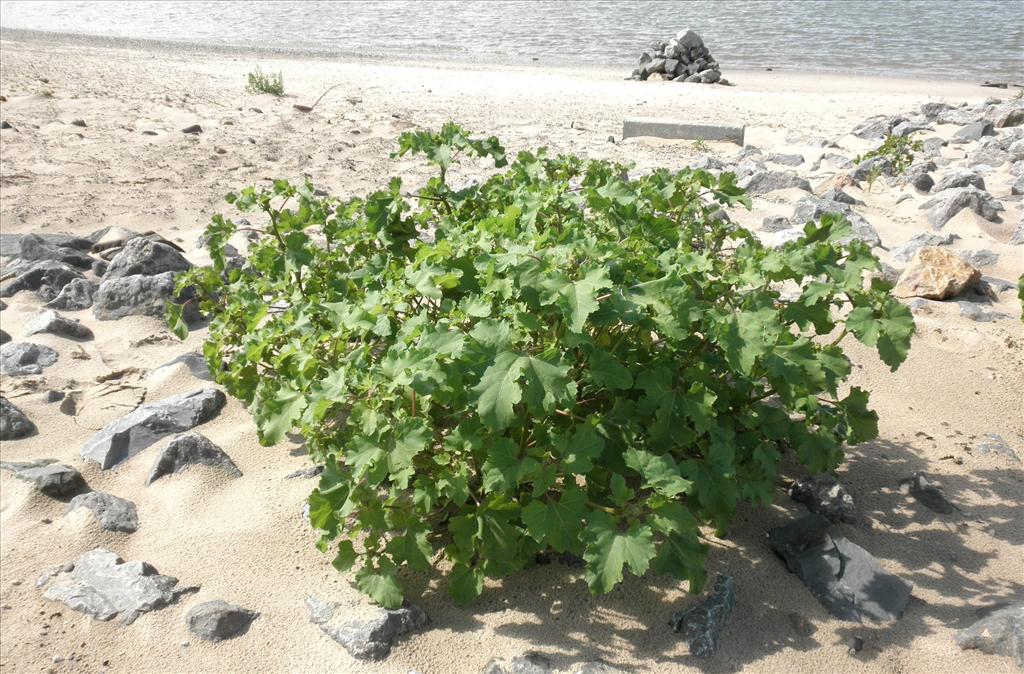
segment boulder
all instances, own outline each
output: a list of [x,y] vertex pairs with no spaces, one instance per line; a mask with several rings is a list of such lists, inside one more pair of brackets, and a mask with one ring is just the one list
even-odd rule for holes
[[73,320],[62,316],[52,309],[43,311],[25,324],[25,335],[29,336],[41,333],[49,333],[77,340],[88,340],[93,338],[93,332],[78,320]]
[[170,397],[158,402],[143,405],[127,415],[108,424],[88,441],[81,451],[82,457],[100,464],[101,469],[106,470],[133,456],[158,440],[171,434],[185,432],[214,417],[227,401],[225,395],[217,389],[206,388],[190,393]]
[[810,514],[789,524],[771,529],[769,533],[769,541],[773,550],[785,563],[788,569],[800,579],[832,615],[843,620],[861,622],[865,619],[886,621],[898,619],[904,612],[912,587],[904,580],[884,570],[875,558],[862,548],[847,539],[822,515]]
[[917,251],[926,246],[935,246],[948,245],[960,237],[954,234],[943,234],[924,232],[915,235],[905,243],[899,246],[892,248],[891,255],[894,260],[905,263],[910,261],[913,258]]
[[924,104],[920,108],[920,113],[927,119],[931,121],[936,121],[941,113],[947,111],[956,109],[954,106],[943,102],[929,102]]
[[881,244],[881,240],[875,228],[862,216],[853,210],[848,203],[829,200],[812,196],[808,196],[800,199],[794,206],[794,211],[791,221],[799,225],[818,220],[825,214],[840,214],[846,217],[854,232],[850,235],[837,240],[842,243],[847,243],[852,240],[860,240],[873,247]]
[[893,118],[883,115],[878,115],[869,118],[857,125],[850,133],[859,138],[867,140],[885,137],[890,134],[894,125],[900,123],[905,120],[900,119],[894,124]]
[[31,436],[36,433],[36,428],[26,415],[5,397],[0,396],[0,440],[15,440]]
[[186,624],[191,632],[205,641],[218,642],[241,636],[247,632],[251,624],[259,615],[258,613],[226,602],[222,600],[213,600],[196,605],[189,609],[186,615]]
[[938,114],[935,121],[941,124],[967,125],[982,120],[985,113],[981,110],[971,107],[962,107],[960,108],[954,108],[943,111]]
[[167,272],[180,272],[189,270],[193,265],[173,247],[165,243],[142,237],[137,237],[128,241],[111,261],[104,275],[105,280],[121,278],[138,275],[153,276]]
[[58,463],[53,459],[39,459],[34,461],[24,462],[0,462],[0,469],[9,471],[17,478],[32,483],[35,488],[43,494],[56,499],[66,499],[88,488],[80,472],[69,466]]
[[1024,108],[1019,107],[1006,110],[997,116],[993,124],[995,128],[1017,127],[1024,124]]
[[339,605],[323,602],[313,597],[308,597],[306,603],[311,622],[319,626],[322,631],[345,648],[352,657],[361,660],[381,660],[389,654],[395,640],[405,633],[422,630],[430,623],[430,619],[419,607],[409,604],[394,610],[381,609],[374,617],[362,620],[345,620],[345,616],[336,610]]
[[956,643],[962,650],[977,649],[985,653],[1011,657],[1018,668],[1024,669],[1024,602],[1019,602],[1011,605],[996,607],[984,617],[958,633],[955,638]]
[[[94,297],[93,310],[95,316],[100,320],[113,320],[132,315],[143,315],[161,318],[165,315],[166,303],[171,300],[181,301],[187,298],[180,296],[175,298],[174,272],[166,272],[154,276],[138,275],[116,278],[106,278],[100,285]],[[194,312],[185,318],[192,322],[196,317]]]
[[141,613],[156,610],[176,601],[179,595],[187,590],[182,589],[176,590],[177,579],[169,576],[160,575],[154,567],[142,561],[126,562],[111,551],[97,548],[80,556],[74,563],[73,570],[69,573],[59,575],[44,591],[44,597],[51,600],[62,601],[72,609],[84,613],[97,620],[106,621],[119,615],[125,624],[131,624]]
[[93,491],[75,496],[68,505],[65,513],[69,513],[79,508],[86,508],[92,512],[103,530],[124,533],[134,533],[138,527],[138,518],[135,504],[130,501],[102,492]]
[[763,171],[753,173],[739,182],[739,186],[743,188],[749,195],[757,195],[764,194],[774,191],[793,188],[811,192],[811,186],[807,180],[793,172]]
[[54,299],[45,304],[46,308],[70,311],[76,311],[90,308],[93,304],[94,297],[99,285],[82,278],[72,280],[63,287]]
[[[26,234],[20,238],[18,258],[28,261],[45,260],[52,260],[61,262],[80,269],[87,270],[91,268],[92,258],[80,249],[56,245],[35,234]],[[84,243],[89,244],[89,240],[81,239]],[[88,251],[88,244],[84,248]]]
[[977,173],[968,169],[954,169],[942,177],[932,190],[933,193],[938,193],[948,189],[972,186],[980,190],[986,189],[983,177]]
[[0,372],[9,376],[37,375],[42,373],[43,369],[54,364],[58,358],[57,352],[46,346],[28,342],[10,342],[0,346]]
[[682,633],[683,640],[687,642],[692,655],[702,659],[710,657],[717,648],[721,633],[728,621],[735,604],[735,584],[732,576],[719,575],[710,594],[696,605],[684,610],[676,612],[671,617],[670,625],[675,632]]
[[885,175],[889,176],[893,175],[892,161],[888,157],[880,156],[866,159],[857,164],[850,173],[850,177],[857,182],[868,180],[873,175]]
[[939,514],[951,514],[958,509],[947,500],[939,488],[931,483],[923,472],[918,471],[911,476],[900,480],[898,484],[901,491],[912,495],[916,500],[929,509]]
[[980,272],[969,265],[953,252],[933,246],[924,246],[917,251],[910,264],[900,277],[893,291],[894,295],[899,298],[922,297],[927,299],[942,300],[955,296],[977,283],[981,276]]
[[823,516],[832,522],[837,524],[841,522],[856,524],[862,519],[852,497],[834,475],[823,473],[796,481],[789,487],[789,495],[795,501],[803,504],[812,512]]
[[981,139],[982,137],[994,135],[993,125],[989,122],[980,120],[968,124],[955,133],[952,139],[952,143],[962,143],[973,142]]
[[924,202],[919,208],[928,210],[928,220],[935,229],[941,229],[947,222],[964,209],[969,209],[990,222],[1000,222],[1001,218],[998,214],[1005,209],[1002,204],[993,198],[990,194],[975,187],[962,187],[943,190],[934,197]]
[[63,288],[74,279],[84,279],[82,273],[62,262],[50,260],[27,261],[17,260],[6,266],[4,270],[6,274],[14,274],[15,278],[0,285],[0,297],[10,297],[21,291],[28,290],[36,292],[44,301],[48,302],[56,298]]
[[223,450],[200,433],[191,432],[175,438],[162,450],[149,474],[146,482],[147,486],[163,476],[180,472],[193,465],[201,465],[219,469],[234,477],[241,477],[241,473],[231,459]]
[[923,192],[928,192],[933,189],[935,183],[929,171],[934,169],[934,163],[931,169],[922,164],[915,164],[906,171],[905,176],[908,184]]
[[968,250],[957,253],[964,261],[973,267],[978,268],[995,265],[998,261],[999,255],[993,251],[987,250]]
[[891,131],[891,136],[901,137],[905,137],[920,131],[930,131],[934,129],[928,125],[926,121],[913,121],[907,120],[894,125]]

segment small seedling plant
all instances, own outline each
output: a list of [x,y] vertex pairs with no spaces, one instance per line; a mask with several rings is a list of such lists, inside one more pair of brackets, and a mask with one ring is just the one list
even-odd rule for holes
[[247,73],[247,83],[246,90],[252,94],[261,94],[265,93],[280,97],[284,95],[284,89],[283,72],[265,74],[258,65],[254,72]]
[[[893,370],[905,359],[914,327],[911,315],[876,274],[879,262],[842,217],[829,215],[805,226],[803,238],[773,250],[716,211],[750,204],[732,175],[687,169],[628,178],[629,165],[521,151],[510,164],[497,138],[476,139],[455,124],[401,135],[397,155],[422,155],[438,172],[411,194],[398,176],[367,197],[340,200],[285,181],[229,194],[226,200],[253,221],[258,238],[242,261],[226,259],[224,244],[240,227],[218,214],[207,228],[212,265],[181,274],[178,289],[192,288],[210,321],[203,351],[218,382],[249,406],[263,444],[273,445],[295,430],[323,472],[309,499],[309,519],[339,572],[352,573],[358,588],[387,608],[404,601],[400,569],[441,569],[452,597],[463,605],[482,593],[487,578],[501,578],[530,566],[546,550],[583,558],[586,580],[594,593],[609,592],[626,574],[653,571],[687,581],[692,592],[705,584],[706,536],[726,534],[740,502],[771,502],[781,454],[792,453],[811,471],[829,471],[843,460],[844,446],[876,437],[878,423],[864,390],[843,385],[852,368],[841,347],[851,336],[872,347]],[[504,169],[485,180],[456,188],[449,178],[462,158]],[[179,336],[187,334],[180,306],[170,305],[168,320]]]
[[[884,158],[890,160],[892,175],[902,175],[913,163],[914,153],[923,150],[923,141],[912,139],[908,136],[902,136],[888,135],[879,147],[855,158],[853,162],[858,163],[874,158]],[[867,178],[869,191],[882,172],[882,167],[876,164],[870,171]]]

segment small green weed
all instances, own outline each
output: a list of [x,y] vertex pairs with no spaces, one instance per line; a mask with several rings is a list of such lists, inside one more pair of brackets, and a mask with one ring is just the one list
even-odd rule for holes
[[279,97],[284,95],[284,89],[283,76],[282,72],[266,74],[257,66],[256,70],[247,74],[247,84],[246,88],[248,92],[254,94],[267,93]]

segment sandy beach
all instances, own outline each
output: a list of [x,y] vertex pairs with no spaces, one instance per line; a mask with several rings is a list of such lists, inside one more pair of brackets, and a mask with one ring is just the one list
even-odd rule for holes
[[[386,660],[357,661],[309,620],[306,596],[337,602],[354,616],[368,614],[370,605],[313,545],[316,535],[301,512],[315,479],[284,476],[312,465],[296,442],[261,448],[248,412],[236,399],[198,429],[231,457],[243,477],[195,469],[144,484],[161,442],[108,472],[81,458],[80,449],[99,429],[140,405],[214,384],[197,380],[185,365],[159,366],[202,345],[203,329],[179,342],[159,319],[139,315],[102,322],[90,310],[61,312],[91,328],[95,339],[78,342],[47,333],[27,339],[55,350],[60,359],[39,375],[1,378],[0,391],[39,428],[32,437],[2,442],[3,462],[51,458],[79,469],[91,488],[132,500],[138,509],[139,530],[130,534],[104,531],[84,508],[65,515],[65,503],[43,495],[8,471],[0,471],[0,672],[227,672],[480,673],[493,661],[538,652],[565,673],[596,660],[629,672],[1016,672],[1012,658],[957,648],[953,635],[979,618],[978,609],[1024,598],[1024,338],[1019,301],[1011,287],[1024,272],[1024,247],[1009,243],[1023,216],[1010,161],[983,171],[987,191],[1005,207],[996,223],[964,209],[942,228],[958,237],[944,248],[957,253],[992,252],[978,267],[993,290],[983,308],[1002,317],[988,322],[970,319],[957,301],[922,301],[913,308],[918,329],[908,361],[892,374],[872,350],[851,344],[852,384],[869,390],[880,419],[880,439],[852,448],[838,474],[868,522],[842,531],[914,587],[905,616],[887,625],[835,620],[771,551],[765,532],[804,511],[779,487],[771,507],[743,507],[728,538],[714,539],[707,569],[735,576],[738,602],[716,653],[707,661],[697,660],[667,624],[672,613],[695,602],[684,585],[654,574],[628,579],[607,596],[591,597],[581,570],[552,563],[494,582],[469,609],[452,606],[439,574],[407,574],[408,595],[431,617],[430,629],[399,638]],[[704,154],[733,165],[739,145],[715,142],[700,151],[692,142],[620,137],[625,116],[659,117],[746,127],[746,145],[805,159],[796,169],[820,194],[842,169],[825,152],[852,158],[877,144],[849,133],[870,116],[916,113],[925,102],[977,105],[992,96],[1009,101],[1015,92],[956,82],[772,72],[727,72],[733,87],[626,81],[627,72],[404,62],[339,61],[281,56],[257,60],[263,71],[284,73],[285,98],[245,93],[245,75],[258,64],[250,52],[6,36],[0,43],[0,118],[12,126],[0,135],[0,234],[88,234],[109,226],[156,232],[179,245],[193,264],[209,263],[197,240],[213,213],[227,211],[224,193],[279,178],[310,181],[335,196],[365,195],[396,174],[413,187],[429,174],[420,161],[389,158],[400,132],[456,121],[477,133],[498,136],[511,153],[536,147],[636,164],[636,171],[682,168]],[[99,547],[151,565],[198,590],[127,625],[97,621],[45,597],[35,582],[41,573]],[[930,228],[921,191],[884,180],[845,187],[881,239],[880,257],[899,271],[908,266],[891,251]],[[246,635],[217,645],[190,635],[184,617],[190,605],[220,598],[260,613]],[[754,196],[754,209],[730,214],[770,242],[779,234],[762,230],[765,217],[789,214],[806,191],[787,189]],[[897,481],[924,470],[959,510],[936,515],[897,488]],[[45,301],[26,290],[4,299],[1,328],[18,342]],[[935,179],[964,164],[977,144],[949,144],[939,150]],[[46,391],[74,393],[78,408],[72,416],[46,400]],[[1015,454],[977,451],[989,433],[1000,436]],[[951,139],[961,126],[938,123],[918,137]],[[310,114],[295,110],[335,86]],[[484,175],[471,165],[457,172],[466,182]],[[803,476],[795,462],[783,468],[784,481]],[[853,635],[865,641],[860,653],[847,653]],[[197,123],[203,133],[180,132]]]

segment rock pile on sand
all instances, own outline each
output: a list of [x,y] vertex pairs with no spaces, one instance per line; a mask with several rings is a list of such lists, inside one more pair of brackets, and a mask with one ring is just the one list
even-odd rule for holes
[[700,35],[691,30],[682,30],[668,42],[658,41],[640,55],[639,67],[632,72],[630,79],[643,80],[668,80],[676,82],[697,83],[715,83],[727,85],[728,81],[722,78],[719,64],[710,53]]

